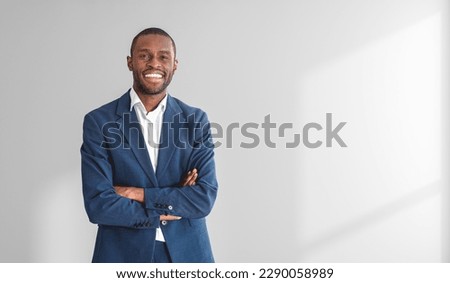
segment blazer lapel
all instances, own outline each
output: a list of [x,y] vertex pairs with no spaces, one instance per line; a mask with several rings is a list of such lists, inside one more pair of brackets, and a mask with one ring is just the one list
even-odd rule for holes
[[161,130],[160,141],[158,156],[158,165],[156,171],[156,175],[158,179],[162,178],[169,165],[170,161],[178,147],[180,147],[180,141],[179,137],[180,131],[178,123],[184,123],[183,119],[180,114],[182,111],[172,97],[168,94],[167,103],[167,107],[164,113],[162,126]]
[[119,124],[124,138],[127,143],[134,154],[140,165],[154,187],[158,187],[158,182],[153,169],[148,152],[146,144],[141,131],[141,127],[137,118],[136,113],[134,107],[130,113],[130,105],[131,101],[129,91],[119,99],[117,110],[116,113],[119,117],[117,121]]

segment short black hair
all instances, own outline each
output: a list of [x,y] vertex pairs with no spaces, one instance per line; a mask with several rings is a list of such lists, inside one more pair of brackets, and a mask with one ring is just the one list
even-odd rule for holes
[[167,37],[171,40],[174,51],[175,57],[176,55],[176,46],[174,41],[172,37],[165,31],[159,28],[155,27],[150,27],[152,28],[147,28],[138,33],[133,39],[130,50],[130,56],[131,56],[137,40],[138,40],[139,37],[146,35],[154,34],[161,35]]

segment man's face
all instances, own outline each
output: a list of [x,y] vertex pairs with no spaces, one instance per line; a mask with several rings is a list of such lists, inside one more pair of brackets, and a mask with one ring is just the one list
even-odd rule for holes
[[165,93],[167,87],[170,83],[173,75],[177,67],[177,61],[175,58],[174,49],[171,41],[168,37],[156,34],[149,34],[138,38],[132,51],[131,57],[127,57],[127,62],[129,70],[133,72],[133,87],[138,94],[147,95],[156,95]]

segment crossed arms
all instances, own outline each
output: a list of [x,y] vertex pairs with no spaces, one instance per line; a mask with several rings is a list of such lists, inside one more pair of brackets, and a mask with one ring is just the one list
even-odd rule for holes
[[[91,222],[102,225],[120,226],[140,229],[157,228],[160,220],[175,220],[182,218],[202,218],[209,214],[215,201],[218,186],[216,181],[213,149],[210,145],[211,137],[209,127],[202,127],[195,133],[194,142],[197,145],[193,147],[189,160],[189,167],[193,169],[182,177],[180,181],[172,186],[155,188],[121,186],[115,181],[118,177],[113,174],[122,174],[123,180],[126,173],[118,172],[124,169],[135,170],[131,168],[124,168],[113,170],[114,160],[111,156],[111,151],[101,146],[102,142],[105,138],[101,127],[112,118],[103,118],[94,112],[85,116],[83,127],[83,144],[81,148],[83,193],[86,212]],[[205,114],[199,116],[198,122],[202,125],[209,123]]]
[[[139,202],[144,204],[144,189],[136,187],[118,186],[114,186],[115,191],[119,195]],[[195,168],[190,171],[181,179],[179,183],[179,187],[189,186],[193,186],[198,176],[197,169]],[[167,214],[169,215],[160,215],[160,221],[166,220],[167,221],[179,220],[182,217],[173,215]]]

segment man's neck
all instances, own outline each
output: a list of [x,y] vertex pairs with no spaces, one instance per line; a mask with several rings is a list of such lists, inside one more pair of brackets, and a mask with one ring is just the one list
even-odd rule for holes
[[137,93],[137,94],[144,106],[147,112],[150,112],[157,108],[157,107],[166,94],[166,92],[162,92],[162,93],[154,95],[145,95]]

